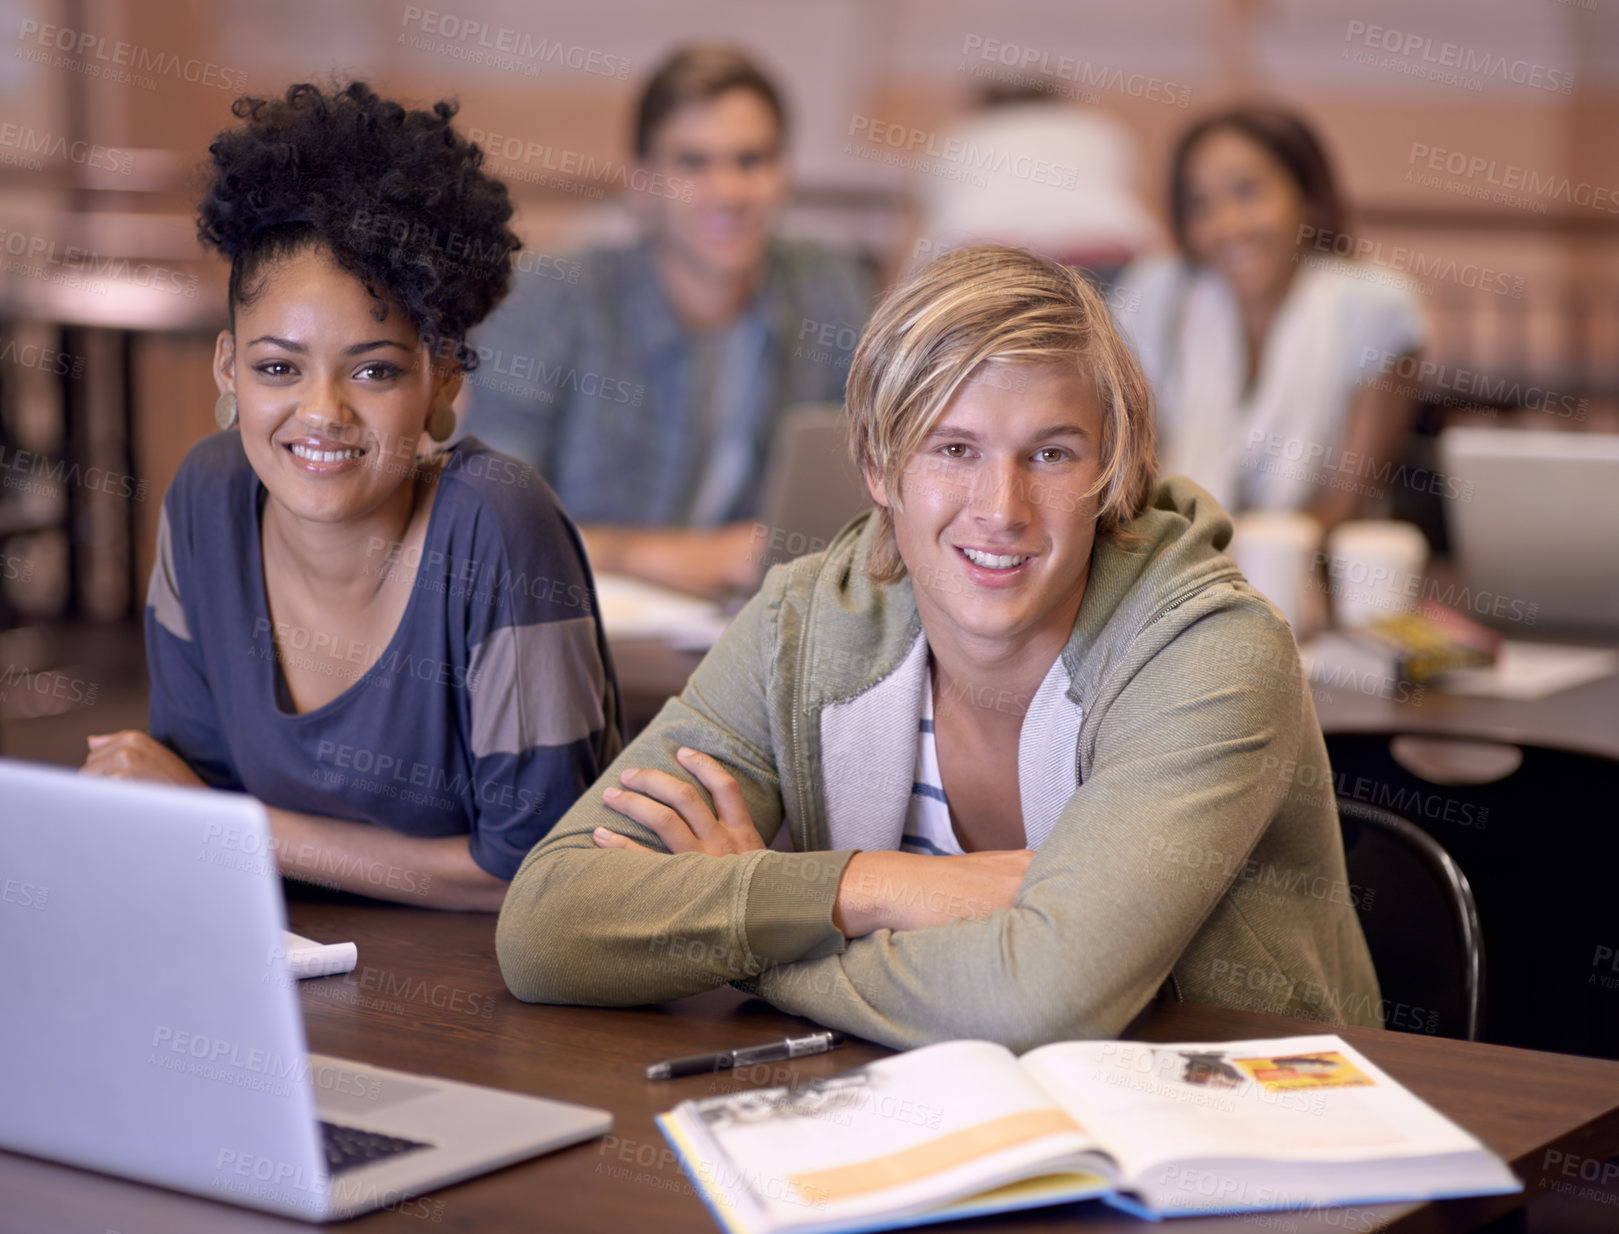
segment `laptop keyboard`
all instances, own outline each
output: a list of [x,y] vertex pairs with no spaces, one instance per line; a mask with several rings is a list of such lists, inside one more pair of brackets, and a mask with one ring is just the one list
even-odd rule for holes
[[344,1171],[414,1150],[431,1147],[427,1144],[379,1133],[320,1121],[328,1172],[334,1176]]

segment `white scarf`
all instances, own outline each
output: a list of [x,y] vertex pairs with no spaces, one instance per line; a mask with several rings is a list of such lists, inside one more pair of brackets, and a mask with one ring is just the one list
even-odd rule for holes
[[1316,474],[1325,453],[1339,450],[1356,387],[1351,380],[1343,309],[1348,281],[1333,265],[1307,264],[1298,269],[1261,348],[1258,376],[1245,393],[1246,348],[1239,309],[1229,283],[1209,270],[1199,269],[1185,283],[1178,321],[1172,320],[1169,355],[1172,367],[1163,391],[1164,474],[1184,473],[1211,492],[1226,508],[1303,509],[1322,493]]

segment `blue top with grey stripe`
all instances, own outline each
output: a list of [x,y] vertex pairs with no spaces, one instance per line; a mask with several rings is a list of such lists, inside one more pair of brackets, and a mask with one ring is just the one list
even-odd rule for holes
[[[283,629],[279,653],[263,586],[259,518],[265,495],[234,431],[208,436],[189,452],[165,498],[146,610],[146,641],[151,680],[150,730],[213,786],[246,791],[272,807],[383,825],[416,837],[468,834],[472,859],[489,873],[509,880],[528,851],[605,768],[621,745],[617,688],[596,613],[593,583],[578,534],[543,479],[524,465],[467,438],[448,453],[429,520],[412,595],[387,647],[336,647],[336,636],[300,628]],[[295,714],[278,658],[316,649],[354,662],[355,678],[337,698],[305,714]],[[379,569],[390,559],[379,541]]]

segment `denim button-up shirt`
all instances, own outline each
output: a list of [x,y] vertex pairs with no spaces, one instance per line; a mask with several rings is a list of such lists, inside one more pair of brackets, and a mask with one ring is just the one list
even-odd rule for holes
[[[702,406],[696,337],[682,324],[656,276],[650,244],[586,251],[572,258],[520,255],[513,294],[471,339],[479,352],[466,431],[541,471],[576,522],[655,526],[724,522],[754,515],[763,462],[780,414],[794,405],[841,400],[848,364],[870,304],[871,280],[857,260],[808,242],[775,240],[766,249],[766,277],[719,352],[732,363],[712,384],[713,407]],[[733,474],[718,477],[720,500],[707,468],[717,463]]]

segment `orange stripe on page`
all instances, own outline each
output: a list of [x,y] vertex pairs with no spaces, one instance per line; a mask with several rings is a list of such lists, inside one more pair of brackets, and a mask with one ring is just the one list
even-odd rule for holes
[[1079,1125],[1060,1109],[1027,1110],[944,1135],[899,1152],[846,1165],[791,1177],[792,1186],[821,1205],[916,1181],[942,1173],[976,1158],[1053,1134],[1080,1131]]

